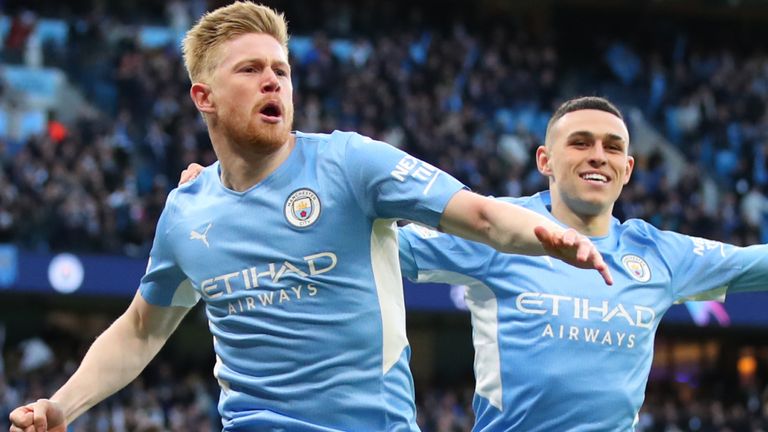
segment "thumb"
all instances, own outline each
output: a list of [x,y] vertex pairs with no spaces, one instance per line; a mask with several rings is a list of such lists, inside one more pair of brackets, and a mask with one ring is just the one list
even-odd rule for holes
[[545,249],[549,250],[553,245],[554,241],[552,232],[543,226],[536,226],[534,229],[534,233],[539,241],[543,245]]

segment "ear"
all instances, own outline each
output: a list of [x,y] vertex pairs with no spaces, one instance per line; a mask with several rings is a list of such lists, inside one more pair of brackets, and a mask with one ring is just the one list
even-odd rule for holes
[[540,173],[546,176],[550,177],[553,175],[550,164],[550,155],[549,151],[546,146],[542,145],[537,148],[536,153],[536,157],[537,167]]
[[625,185],[629,182],[631,175],[632,174],[635,162],[634,157],[628,155],[627,160],[627,167],[625,175],[623,180],[623,184]]
[[190,89],[190,96],[197,109],[202,113],[211,113],[215,111],[215,104],[213,100],[211,89],[209,85],[202,83],[193,83]]

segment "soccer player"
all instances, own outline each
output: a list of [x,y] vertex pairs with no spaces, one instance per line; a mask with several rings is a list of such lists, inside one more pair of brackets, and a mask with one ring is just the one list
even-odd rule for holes
[[293,114],[291,74],[287,52],[287,31],[283,16],[268,8],[248,2],[237,2],[205,15],[184,38],[184,58],[192,83],[190,96],[206,121],[219,162],[205,169],[197,179],[171,192],[159,221],[146,275],[127,311],[94,342],[74,375],[48,400],[44,399],[12,411],[10,431],[63,431],[73,419],[135,378],[158,352],[192,305],[203,299],[218,360],[213,372],[221,387],[219,408],[225,431],[417,431],[405,327],[401,274],[398,267],[396,219],[409,219],[490,244],[502,251],[539,255],[547,253],[584,268],[596,268],[610,282],[604,261],[586,236],[562,228],[530,210],[471,194],[457,180],[389,145],[353,133],[337,132],[327,135],[291,132]]
[[689,300],[723,299],[725,293],[768,289],[768,245],[742,248],[658,229],[641,220],[632,219],[622,223],[612,217],[613,207],[635,164],[629,153],[629,133],[619,110],[603,98],[587,97],[570,100],[558,108],[549,122],[545,142],[536,152],[538,170],[549,178],[549,190],[529,197],[499,199],[522,205],[562,225],[572,227],[591,238],[613,272],[615,284],[608,287],[591,273],[576,271],[547,257],[530,257],[499,254],[487,246],[413,225],[400,229],[400,252],[403,275],[418,282],[441,282],[467,285],[466,302],[471,313],[475,351],[476,390],[473,405],[476,415],[475,431],[633,431],[652,362],[654,335],[661,318],[673,303]]

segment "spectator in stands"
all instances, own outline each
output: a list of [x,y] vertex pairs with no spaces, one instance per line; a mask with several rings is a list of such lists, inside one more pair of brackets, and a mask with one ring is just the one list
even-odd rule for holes
[[22,62],[29,38],[34,30],[37,18],[35,13],[30,10],[22,10],[13,17],[8,33],[4,42],[4,53],[3,57],[6,62],[18,64]]

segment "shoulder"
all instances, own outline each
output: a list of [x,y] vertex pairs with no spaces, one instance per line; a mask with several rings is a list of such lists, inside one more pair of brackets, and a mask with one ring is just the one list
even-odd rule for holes
[[336,130],[329,134],[325,134],[326,140],[332,145],[337,146],[341,146],[346,149],[363,149],[367,150],[373,147],[379,146],[394,147],[382,141],[380,141],[353,131],[342,131]]
[[336,145],[343,144],[369,142],[373,141],[371,138],[360,134],[356,132],[335,130],[331,133],[309,133],[298,131],[294,132],[298,143],[317,144],[322,144],[327,143]]
[[295,131],[297,147],[305,154],[316,154],[321,157],[344,157],[351,151],[353,152],[360,149],[369,149],[368,145],[378,142],[368,137],[355,132],[340,131],[336,130],[329,134],[323,133],[307,133]]
[[197,177],[185,183],[180,185],[172,191],[177,191],[182,196],[198,194],[207,188],[214,180],[218,180],[219,172],[219,162],[217,161],[212,164],[203,168]]
[[294,133],[298,142],[303,143],[318,143],[327,142],[331,140],[333,134],[319,133],[308,133],[299,131],[295,131]]
[[189,207],[199,206],[201,197],[208,195],[219,189],[220,185],[219,179],[218,162],[204,168],[196,178],[175,188],[170,192],[166,201],[166,208],[165,212],[180,212]]
[[616,228],[620,234],[636,237],[646,238],[650,240],[654,240],[666,238],[670,236],[680,235],[670,231],[661,230],[648,222],[640,219],[629,219],[621,223],[617,224]]
[[635,245],[639,245],[645,247],[647,251],[653,251],[670,259],[675,258],[678,254],[682,253],[690,248],[695,248],[700,239],[672,231],[659,229],[650,223],[639,219],[630,219],[618,225],[616,229],[616,233],[620,241],[624,246]]

